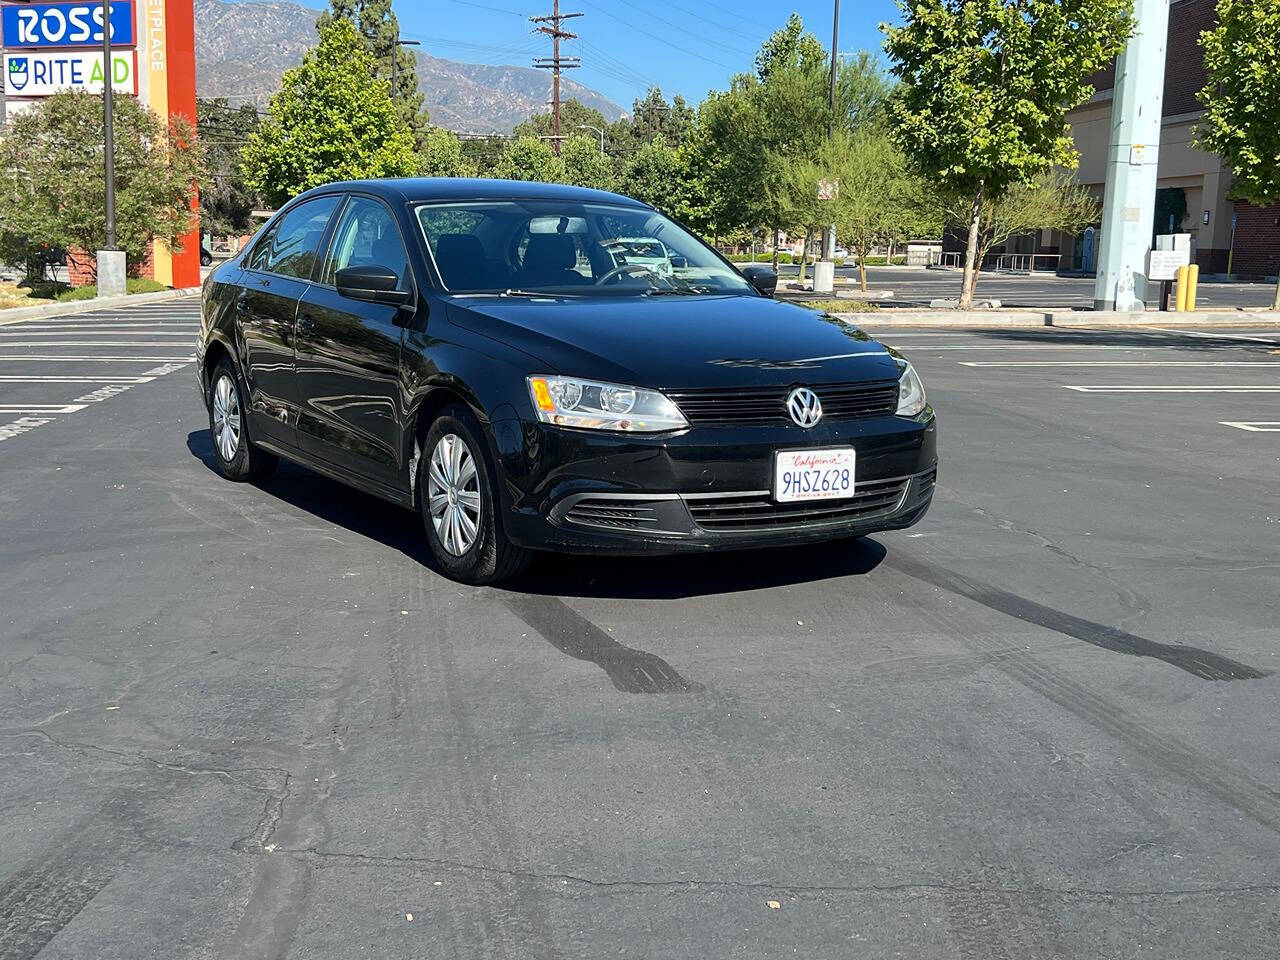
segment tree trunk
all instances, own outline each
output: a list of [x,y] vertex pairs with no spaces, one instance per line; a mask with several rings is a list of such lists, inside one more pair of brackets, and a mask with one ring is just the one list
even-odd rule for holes
[[857,250],[860,282],[860,289],[864,294],[867,290],[867,285],[866,266],[865,262],[866,256],[866,248]]
[[805,238],[803,243],[800,257],[799,278],[799,284],[805,283],[809,248],[813,231],[812,228],[806,228]]
[[964,311],[972,308],[974,288],[976,287],[976,276],[980,265],[977,261],[984,186],[984,181],[979,180],[972,204],[967,241],[966,254],[959,307]]
[[1280,311],[1280,280],[1278,280],[1276,294],[1272,309],[1276,311]]
[[779,251],[778,249],[780,236],[780,229],[774,226],[773,231],[773,244],[772,267],[775,274],[779,271]]
[[886,266],[893,266],[893,257],[894,243],[891,239],[888,244],[888,252],[886,260]]

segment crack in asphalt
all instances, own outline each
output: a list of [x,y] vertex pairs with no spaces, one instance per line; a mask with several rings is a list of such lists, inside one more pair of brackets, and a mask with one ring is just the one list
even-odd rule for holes
[[299,849],[276,849],[271,855],[306,859],[348,861],[355,865],[393,867],[437,867],[522,880],[571,884],[600,889],[633,888],[664,888],[711,889],[805,893],[896,893],[916,891],[981,891],[1005,896],[1116,899],[1211,896],[1247,893],[1280,893],[1280,884],[1260,884],[1127,890],[1105,888],[1011,887],[931,881],[912,881],[890,884],[799,884],[783,881],[720,880],[714,879],[600,880],[569,873],[544,873],[449,859],[402,855],[381,855],[322,850],[310,847]]

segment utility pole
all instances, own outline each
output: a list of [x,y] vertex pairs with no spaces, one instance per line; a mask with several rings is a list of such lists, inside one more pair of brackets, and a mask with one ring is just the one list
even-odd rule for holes
[[1095,310],[1145,310],[1147,257],[1152,239],[1161,129],[1162,99],[1170,0],[1136,0],[1134,7],[1135,33],[1117,60],[1104,198],[1102,234],[1095,289]]
[[113,107],[113,65],[111,35],[110,0],[102,0],[103,58],[104,156],[105,248],[97,252],[96,275],[98,297],[122,295],[126,292],[126,258],[124,252],[117,249],[114,156]]
[[567,19],[584,16],[582,13],[560,13],[559,0],[553,0],[553,13],[549,15],[530,17],[531,22],[537,24],[535,31],[549,35],[553,41],[553,54],[551,58],[543,57],[534,58],[533,64],[535,68],[552,70],[553,82],[553,148],[557,155],[560,151],[561,115],[560,76],[561,70],[580,67],[580,57],[561,57],[559,50],[560,39],[575,39],[577,35],[562,29],[562,22]]

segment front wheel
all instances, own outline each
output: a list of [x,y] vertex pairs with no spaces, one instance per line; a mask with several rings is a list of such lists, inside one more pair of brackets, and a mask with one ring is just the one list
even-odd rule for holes
[[209,382],[208,402],[211,438],[218,470],[225,478],[236,481],[261,481],[267,479],[278,466],[278,457],[252,446],[247,435],[245,411],[239,379],[229,359],[223,358],[216,366]]
[[429,544],[438,566],[450,577],[468,584],[481,585],[509,578],[526,569],[531,553],[510,543],[502,528],[495,489],[496,477],[478,426],[467,410],[453,405],[442,412],[427,433],[419,468],[418,497]]

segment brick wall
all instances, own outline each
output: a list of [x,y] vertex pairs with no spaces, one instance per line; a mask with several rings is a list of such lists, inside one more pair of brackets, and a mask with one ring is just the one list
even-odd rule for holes
[[[1166,45],[1166,64],[1163,95],[1162,116],[1174,116],[1198,111],[1203,108],[1196,97],[1197,91],[1203,88],[1207,80],[1199,38],[1201,32],[1212,29],[1216,24],[1216,0],[1181,0],[1171,5]],[[1113,89],[1115,80],[1115,64],[1112,63],[1092,77],[1090,81],[1098,91]]]
[[[86,252],[79,248],[72,247],[67,250],[67,262],[70,285],[74,287],[94,284],[96,280],[96,254]],[[148,244],[146,255],[142,263],[128,263],[128,275],[132,277],[144,277],[154,280],[154,267],[151,248]]]
[[1276,276],[1280,271],[1280,203],[1262,207],[1241,202],[1236,204],[1237,224],[1232,271],[1243,278],[1259,278]]

